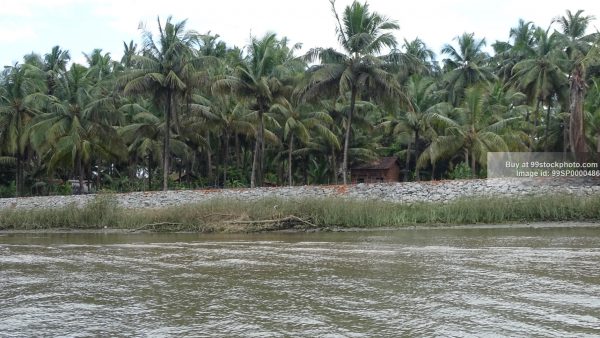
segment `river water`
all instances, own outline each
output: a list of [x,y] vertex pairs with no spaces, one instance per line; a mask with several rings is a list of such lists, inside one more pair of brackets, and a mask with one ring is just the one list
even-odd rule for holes
[[0,234],[0,337],[71,336],[75,337],[106,336],[342,337],[445,336],[600,336],[600,228],[503,228],[497,229],[447,229],[319,233],[288,233],[245,235],[163,234]]

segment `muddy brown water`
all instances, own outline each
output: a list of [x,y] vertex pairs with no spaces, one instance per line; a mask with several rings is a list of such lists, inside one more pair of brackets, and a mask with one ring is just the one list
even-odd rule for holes
[[65,336],[77,337],[102,336],[335,337],[452,336],[600,336],[600,228],[496,228],[492,229],[428,229],[334,233],[290,233],[242,235],[87,233],[68,234],[0,233],[0,337]]

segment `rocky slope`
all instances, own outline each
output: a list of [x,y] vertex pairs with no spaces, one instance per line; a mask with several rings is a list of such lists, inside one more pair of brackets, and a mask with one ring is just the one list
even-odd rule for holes
[[[373,199],[404,203],[425,202],[439,202],[443,203],[460,198],[479,197],[514,197],[532,195],[553,195],[560,194],[571,195],[575,197],[600,194],[600,182],[577,180],[535,179],[486,179],[480,180],[433,181],[421,182],[365,184],[342,186],[304,186],[248,189],[198,190],[185,190],[161,192],[142,192],[108,195],[116,200],[122,208],[157,208],[206,201],[212,199],[227,199],[233,201],[245,201],[266,198],[280,198],[293,199],[338,197],[356,199]],[[50,196],[0,199],[0,209],[7,208],[29,209],[40,208],[58,208],[70,205],[81,206],[94,199],[96,195]]]

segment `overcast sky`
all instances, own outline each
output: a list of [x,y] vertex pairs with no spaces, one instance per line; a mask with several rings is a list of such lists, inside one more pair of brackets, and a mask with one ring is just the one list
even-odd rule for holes
[[[140,41],[139,23],[144,22],[150,28],[156,26],[156,17],[165,18],[171,14],[176,21],[188,19],[187,28],[203,33],[209,31],[220,36],[229,45],[245,46],[251,35],[261,36],[269,30],[288,37],[292,42],[302,42],[305,48],[338,46],[335,37],[335,22],[332,16],[328,0],[254,0],[250,1],[238,0],[64,0],[0,0],[0,65],[6,65],[21,60],[23,55],[33,51],[41,54],[48,53],[54,44],[70,50],[73,61],[84,62],[83,52],[90,53],[95,47],[111,53],[114,59],[121,59],[124,41]],[[370,8],[397,21],[401,28],[396,34],[399,41],[421,37],[437,54],[444,43],[451,43],[454,37],[464,32],[474,32],[478,38],[485,37],[489,45],[496,40],[506,40],[510,29],[522,18],[546,28],[554,17],[564,14],[566,9],[573,11],[584,9],[586,14],[600,17],[600,0],[543,1],[513,0],[479,0],[431,1],[370,0]],[[340,12],[352,0],[337,0],[337,7]],[[600,26],[600,20],[593,21],[593,29]]]

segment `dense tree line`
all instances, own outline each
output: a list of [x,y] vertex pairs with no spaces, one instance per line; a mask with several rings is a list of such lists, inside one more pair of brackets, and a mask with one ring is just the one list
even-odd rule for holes
[[586,34],[593,18],[580,10],[556,17],[548,28],[521,20],[509,32],[508,40],[492,43],[493,56],[485,52],[487,40],[466,32],[442,48],[439,63],[434,52],[421,40],[398,42],[394,34],[400,29],[397,22],[374,11],[365,3],[355,2],[339,13],[331,1],[337,36],[341,48],[313,48],[303,55],[285,38],[272,33],[253,38],[245,48],[230,47],[217,36],[186,29],[186,21],[158,20],[158,34],[143,30],[141,44],[124,43],[124,54],[120,61],[97,49],[86,55],[87,65],[71,63],[71,54],[57,46],[46,54],[26,54],[22,63],[6,66],[0,77],[0,179],[3,195],[22,195],[60,193],[65,179],[79,179],[79,185],[121,191],[215,186],[222,187],[307,184],[348,183],[350,166],[382,156],[400,156],[406,180],[484,176],[488,151],[600,151],[600,65],[597,34]]

